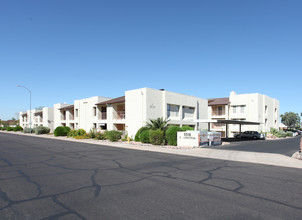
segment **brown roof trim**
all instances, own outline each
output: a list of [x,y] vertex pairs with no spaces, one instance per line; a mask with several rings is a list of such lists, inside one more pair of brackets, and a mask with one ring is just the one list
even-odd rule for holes
[[72,109],[74,108],[74,105],[70,105],[60,108],[59,109],[59,110],[63,110]]
[[43,113],[43,111],[41,110],[36,112],[33,114],[36,115]]
[[27,111],[26,113],[21,114],[21,116],[26,116],[27,115]]
[[224,97],[226,98],[220,98],[208,99],[208,106],[221,105],[225,105],[229,104],[229,97]]
[[102,102],[95,104],[98,105],[103,105],[112,104],[121,103],[125,102],[125,96],[123,96],[116,98],[112,99]]

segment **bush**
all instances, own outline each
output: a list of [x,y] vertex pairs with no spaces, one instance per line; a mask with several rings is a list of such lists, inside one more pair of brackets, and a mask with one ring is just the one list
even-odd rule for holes
[[165,141],[164,131],[159,129],[157,130],[150,130],[149,133],[150,143],[156,145],[160,145],[164,143]]
[[77,130],[76,131],[76,136],[81,136],[86,135],[86,131],[83,129],[79,129]]
[[181,129],[183,131],[193,130],[195,129],[189,126],[185,125],[186,126],[182,126]]
[[144,130],[140,135],[139,137],[141,142],[144,143],[150,143],[150,138],[149,133],[150,131],[148,130]]
[[169,127],[166,132],[166,138],[168,145],[171,145],[176,146],[177,144],[177,132],[179,131],[183,131],[183,128],[181,128],[177,126],[169,126]]
[[23,131],[25,133],[34,133],[34,130],[31,128],[24,128]]
[[96,129],[90,129],[89,134],[88,132],[88,137],[90,138],[94,138],[92,139],[96,138],[97,133]]
[[97,134],[96,132],[96,137],[94,137],[98,140],[106,140],[106,136],[105,133],[98,132]]
[[107,139],[113,142],[120,140],[122,135],[122,132],[116,130],[112,130],[110,131],[106,131],[105,133],[106,139]]
[[2,127],[2,130],[5,131],[6,129],[6,127]]
[[135,141],[137,142],[141,141],[140,138],[141,133],[144,131],[149,130],[149,128],[145,127],[141,127],[137,132],[135,136]]
[[286,136],[289,137],[293,137],[293,132],[289,131],[290,132],[286,132]]
[[21,126],[18,126],[14,127],[13,131],[14,129],[14,132],[20,131],[23,131],[23,128]]
[[286,137],[286,133],[283,131],[279,131],[277,135],[277,137],[281,138],[285,138]]
[[54,130],[54,136],[67,136],[68,132],[68,129],[65,128],[67,127],[59,126]]
[[278,131],[279,133],[278,129],[274,128],[270,128],[270,133],[274,136],[278,136]]
[[35,128],[35,133],[36,135],[43,134],[48,134],[50,131],[51,130],[47,127],[40,126]]
[[86,134],[77,136],[73,137],[76,139],[89,139],[90,137]]
[[71,128],[70,127],[66,127],[65,125],[65,130],[66,128],[67,132],[71,131]]
[[67,137],[75,137],[77,133],[77,130],[73,130],[75,129],[71,130],[67,133]]
[[13,127],[7,127],[7,131],[10,132],[8,131],[13,131],[14,130]]

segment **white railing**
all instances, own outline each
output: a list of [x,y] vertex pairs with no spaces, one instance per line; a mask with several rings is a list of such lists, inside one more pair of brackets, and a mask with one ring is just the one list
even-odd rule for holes
[[99,112],[98,115],[98,119],[101,120],[106,120],[107,118],[107,112]]
[[115,116],[114,119],[125,119],[125,111],[116,111],[114,115]]

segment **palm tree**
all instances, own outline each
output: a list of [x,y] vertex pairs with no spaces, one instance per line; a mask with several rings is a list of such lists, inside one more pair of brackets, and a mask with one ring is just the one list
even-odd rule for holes
[[163,119],[163,117],[155,119],[148,119],[151,121],[146,123],[146,127],[147,127],[152,130],[156,130],[158,129],[162,130],[166,130],[168,125],[169,120],[167,119]]

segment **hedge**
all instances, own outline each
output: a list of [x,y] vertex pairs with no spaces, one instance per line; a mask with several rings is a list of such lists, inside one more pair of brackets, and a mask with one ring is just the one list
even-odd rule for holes
[[135,141],[137,142],[141,141],[140,138],[141,133],[144,131],[149,130],[149,128],[145,127],[141,127],[137,132],[135,136]]
[[166,132],[166,138],[168,145],[171,145],[176,146],[177,144],[177,132],[179,131],[183,131],[183,129],[178,126],[169,126],[169,127]]
[[106,139],[107,139],[113,142],[120,140],[122,135],[122,132],[116,130],[112,130],[110,131],[106,131],[105,133]]
[[13,131],[14,129],[14,132],[20,131],[23,131],[23,128],[21,126],[18,126],[14,127]]
[[54,131],[54,136],[67,136],[68,130],[70,130],[65,128],[67,127],[60,126],[58,126]]
[[35,133],[36,135],[43,134],[48,134],[50,131],[51,130],[47,127],[39,126],[35,128]]
[[158,129],[156,130],[150,130],[149,133],[150,143],[156,145],[160,145],[164,143],[165,143],[165,135],[163,130]]
[[10,132],[8,131],[13,131],[14,130],[13,127],[7,127],[7,131]]
[[140,136],[140,141],[143,143],[150,143],[150,139],[149,132],[151,131],[147,130],[145,130],[140,134],[139,138]]

